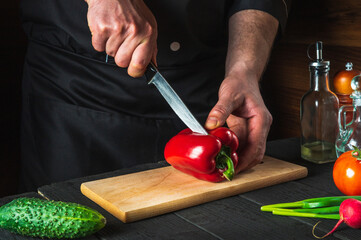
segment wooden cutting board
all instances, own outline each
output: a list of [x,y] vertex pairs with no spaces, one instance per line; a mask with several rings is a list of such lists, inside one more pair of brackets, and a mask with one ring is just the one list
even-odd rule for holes
[[219,183],[212,183],[200,180],[176,170],[171,166],[124,175],[93,181],[82,183],[81,188],[81,192],[113,215],[125,223],[139,220],[189,207],[253,190],[293,180],[307,176],[307,169],[301,166],[266,156],[265,156],[262,163],[255,167],[239,174],[231,181],[226,181]]

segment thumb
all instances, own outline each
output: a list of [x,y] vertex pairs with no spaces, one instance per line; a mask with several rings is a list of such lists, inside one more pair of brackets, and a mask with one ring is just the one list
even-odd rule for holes
[[225,99],[220,99],[210,112],[206,121],[205,126],[208,130],[211,130],[224,125],[226,121],[226,120],[232,112],[233,111],[232,102]]

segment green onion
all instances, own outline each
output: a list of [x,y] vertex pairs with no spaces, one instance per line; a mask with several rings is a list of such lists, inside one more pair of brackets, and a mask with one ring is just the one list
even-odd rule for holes
[[261,206],[261,210],[271,212],[275,215],[291,216],[304,217],[323,218],[334,219],[340,219],[339,210],[340,205],[344,200],[352,198],[356,199],[361,201],[361,196],[331,196],[333,197],[328,197],[312,198],[294,202],[282,203]]
[[295,202],[283,203],[274,204],[262,206],[261,209],[263,211],[272,211],[273,209],[284,208],[301,208],[305,209],[314,208],[324,207],[335,206],[339,206],[343,200],[350,198],[355,198],[353,199],[361,200],[361,196],[332,196],[334,197],[329,197],[313,198]]
[[280,210],[274,210],[272,213],[275,215],[289,216],[304,217],[317,218],[334,219],[340,219],[340,215],[338,213],[336,214],[322,214],[314,213],[300,212],[296,212],[290,211],[292,212]]
[[326,214],[337,213],[338,215],[340,206],[332,206],[330,207],[317,208],[309,209],[285,209],[281,208],[275,209],[271,212],[276,211],[284,211],[291,212],[308,213],[328,213]]

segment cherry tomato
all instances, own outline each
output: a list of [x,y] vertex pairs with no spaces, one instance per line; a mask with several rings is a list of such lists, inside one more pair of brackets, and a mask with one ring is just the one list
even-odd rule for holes
[[361,72],[357,70],[344,70],[339,72],[334,76],[333,83],[335,93],[340,94],[344,94],[348,95],[352,93],[353,91],[351,87],[351,81],[355,76],[360,74]]
[[354,151],[349,151],[342,154],[336,161],[333,168],[333,179],[335,184],[340,191],[346,195],[350,196],[361,195],[361,153],[358,149]]

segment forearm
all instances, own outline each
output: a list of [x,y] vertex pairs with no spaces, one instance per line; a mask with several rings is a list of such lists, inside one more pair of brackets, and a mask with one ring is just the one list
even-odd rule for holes
[[226,77],[237,76],[240,72],[251,74],[255,76],[259,80],[261,77],[267,63],[274,40],[278,30],[278,20],[269,14],[258,10],[244,10],[232,15],[229,21],[229,41],[227,58],[226,63]]

